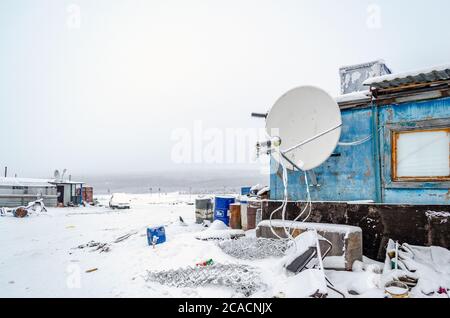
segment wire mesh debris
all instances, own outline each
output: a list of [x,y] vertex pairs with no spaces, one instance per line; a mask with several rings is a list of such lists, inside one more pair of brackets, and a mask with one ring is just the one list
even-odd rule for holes
[[234,264],[213,264],[215,265],[204,267],[190,267],[164,271],[147,271],[146,281],[151,281],[159,283],[163,285],[180,288],[187,287],[192,288],[208,286],[208,285],[229,287],[237,292],[242,294],[247,298],[265,286],[261,279],[257,269],[246,265]]
[[285,255],[287,250],[289,246],[289,240],[270,239],[260,238],[242,238],[235,240],[229,240],[218,243],[218,246],[227,254],[238,259],[248,260],[252,260],[263,259],[273,257],[281,257]]
[[106,243],[91,241],[86,244],[80,245],[77,248],[79,249],[92,248],[90,251],[92,252],[97,251],[101,252],[99,253],[105,252],[105,253],[110,251],[110,244]]

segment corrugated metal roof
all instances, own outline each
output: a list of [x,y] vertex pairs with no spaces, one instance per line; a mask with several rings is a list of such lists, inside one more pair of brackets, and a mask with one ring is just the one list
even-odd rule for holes
[[419,84],[423,84],[446,80],[450,80],[450,65],[442,65],[425,69],[402,73],[394,74],[371,78],[365,81],[364,85],[379,89],[383,89],[394,88],[409,85]]
[[38,187],[52,187],[55,185],[50,184],[49,181],[51,180],[44,179],[22,178],[1,177],[0,180],[0,186],[7,186]]

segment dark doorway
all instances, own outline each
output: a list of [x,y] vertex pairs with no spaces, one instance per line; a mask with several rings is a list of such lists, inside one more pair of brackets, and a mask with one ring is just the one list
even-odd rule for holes
[[57,186],[58,199],[57,197],[58,205],[59,203],[64,204],[64,186]]

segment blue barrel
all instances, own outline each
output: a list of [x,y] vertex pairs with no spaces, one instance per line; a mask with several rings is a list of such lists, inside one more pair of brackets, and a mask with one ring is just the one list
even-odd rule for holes
[[241,195],[246,196],[244,195],[249,195],[251,191],[251,187],[242,187],[241,190]]
[[155,244],[160,244],[166,242],[166,239],[165,230],[164,226],[159,226],[155,227],[148,227],[147,230],[147,235],[148,243],[149,245],[153,245],[153,241],[154,239],[156,240]]
[[225,197],[216,196],[215,199],[214,216],[214,220],[219,220],[226,224],[228,227],[229,223],[229,213],[230,205],[236,202],[234,197]]

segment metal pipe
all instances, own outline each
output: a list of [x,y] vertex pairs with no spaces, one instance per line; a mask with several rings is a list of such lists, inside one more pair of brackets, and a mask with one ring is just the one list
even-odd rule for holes
[[382,203],[383,201],[381,174],[381,166],[380,143],[380,139],[379,135],[380,131],[379,126],[379,119],[378,106],[373,99],[371,103],[372,113],[372,136],[373,134],[372,142],[373,162],[374,166],[375,180],[375,203]]
[[342,123],[339,125],[321,133],[300,143],[284,151],[281,152],[284,154],[286,154],[305,145],[333,131],[342,127]]
[[294,172],[296,168],[299,172],[304,171],[300,168],[293,162],[283,153],[281,153],[281,155],[287,162],[293,166],[293,167]]

